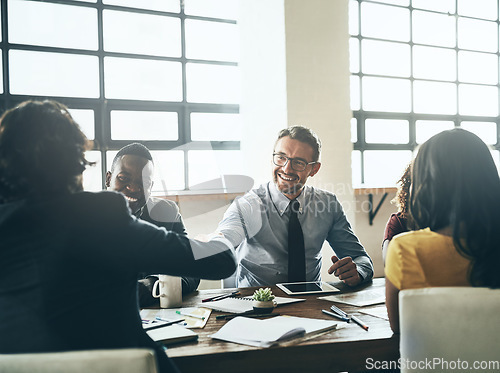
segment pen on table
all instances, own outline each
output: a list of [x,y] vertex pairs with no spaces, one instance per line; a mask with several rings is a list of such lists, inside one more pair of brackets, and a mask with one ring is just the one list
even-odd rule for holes
[[253,309],[241,313],[237,313],[218,315],[217,314],[216,319],[223,319],[230,318],[238,316],[244,316],[248,315],[255,314],[255,312]]
[[364,324],[363,323],[361,320],[354,316],[351,316],[351,319],[360,326],[367,331],[368,331],[369,327]]
[[335,317],[343,321],[350,322],[350,319],[338,314],[330,312],[326,310],[322,310],[322,312],[333,317]]
[[228,294],[224,294],[215,296],[208,298],[202,300],[202,302],[206,302],[223,299],[226,297],[235,296],[233,295],[238,295],[240,294],[239,291],[235,291],[233,292]]
[[156,317],[155,320],[162,321],[166,322],[165,323],[159,324],[158,327],[163,326],[167,326],[178,323],[185,321],[185,319],[170,320],[159,317]]
[[330,309],[334,312],[346,318],[348,318],[348,317],[347,313],[342,310],[334,305],[332,305]]
[[194,314],[184,313],[180,311],[176,311],[176,313],[181,315],[190,317],[197,318],[203,320],[206,318],[203,316],[198,315]]

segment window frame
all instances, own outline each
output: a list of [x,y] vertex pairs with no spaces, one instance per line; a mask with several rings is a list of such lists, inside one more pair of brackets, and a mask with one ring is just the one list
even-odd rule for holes
[[[483,20],[497,23],[497,36],[500,25],[497,8],[496,20],[476,18],[458,14],[458,0],[455,0],[455,13],[451,14],[439,11],[415,8],[410,5],[406,6],[368,0],[349,0],[353,3],[357,3],[357,28],[355,35],[350,27],[350,40],[357,39],[357,46],[350,42],[350,48],[357,47],[357,58],[356,65],[360,69],[356,72],[350,71],[350,77],[359,77],[359,110],[352,109],[353,117],[356,121],[356,140],[353,144],[353,151],[360,151],[360,169],[361,175],[353,175],[354,181],[360,176],[361,184],[356,187],[366,187],[365,178],[364,152],[371,150],[409,150],[414,154],[419,145],[416,140],[416,121],[421,120],[448,121],[453,122],[454,127],[459,127],[462,122],[492,122],[496,123],[497,134],[496,143],[488,146],[492,150],[500,150],[500,76],[496,84],[474,83],[463,82],[459,81],[459,51],[465,51],[480,52],[475,50],[458,48],[458,18]],[[363,3],[369,3],[406,9],[410,10],[410,41],[406,42],[372,37],[362,36],[362,19],[361,8]],[[410,45],[410,77],[405,77],[363,73],[362,58],[362,40],[380,41]],[[410,112],[363,111],[363,77],[391,78],[404,79],[410,81]],[[456,38],[454,47],[446,47],[413,42],[413,11],[423,11],[457,17],[456,28]],[[456,72],[454,81],[444,80],[415,78],[413,74],[413,48],[415,46],[431,47],[454,50],[455,54]],[[453,83],[456,91],[457,109],[456,114],[431,114],[414,112],[414,81]],[[462,84],[471,84],[481,86],[496,87],[499,99],[498,116],[488,116],[466,115],[459,114],[459,89]],[[405,143],[392,144],[372,143],[367,143],[365,135],[365,123],[366,119],[395,119],[408,121],[409,141]],[[496,53],[486,52],[497,56],[500,70],[500,51],[498,47]],[[388,186],[395,186],[397,179],[393,184]],[[350,53],[351,59],[354,54]]]
[[[3,92],[0,95],[0,107],[1,113],[26,100],[34,99],[39,100],[51,99],[59,101],[72,109],[89,109],[94,111],[94,128],[95,134],[93,150],[101,152],[101,178],[102,188],[105,188],[105,174],[111,166],[107,162],[106,152],[116,150],[132,142],[140,142],[153,151],[158,150],[170,150],[181,147],[184,154],[184,190],[179,192],[189,191],[189,177],[188,150],[206,149],[206,141],[191,141],[191,131],[190,114],[195,112],[212,113],[226,113],[239,114],[239,104],[192,103],[187,101],[186,64],[191,63],[198,63],[223,66],[238,66],[238,62],[192,59],[186,58],[186,42],[185,21],[189,19],[224,23],[237,24],[236,20],[190,15],[186,15],[184,11],[184,0],[179,0],[180,6],[180,13],[135,8],[127,6],[110,5],[104,4],[99,0],[94,3],[80,2],[72,0],[44,0],[43,3],[60,4],[82,7],[89,7],[97,10],[98,45],[97,50],[89,50],[10,43],[8,36],[8,0],[1,0],[0,4],[2,25],[1,24],[2,39],[0,46],[2,53]],[[9,80],[9,50],[20,50],[40,52],[53,52],[94,56],[98,57],[99,63],[99,98],[83,98],[11,94]],[[103,10],[124,11],[143,14],[175,17],[180,19],[181,35],[181,57],[169,57],[117,52],[108,52],[104,50],[103,22]],[[180,62],[182,67],[182,100],[178,102],[166,101],[154,101],[123,99],[113,99],[105,97],[104,77],[104,57],[116,57],[157,61],[169,61]],[[112,110],[149,111],[163,111],[176,112],[178,116],[178,141],[155,140],[111,140],[111,129],[110,114]],[[240,141],[210,141],[213,150],[240,150]]]

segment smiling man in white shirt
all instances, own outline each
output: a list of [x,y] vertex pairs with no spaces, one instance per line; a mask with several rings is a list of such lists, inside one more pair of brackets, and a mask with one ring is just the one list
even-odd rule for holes
[[333,193],[306,185],[307,179],[317,174],[321,166],[320,159],[321,143],[314,131],[302,126],[293,126],[280,131],[272,154],[273,168],[273,181],[259,186],[233,202],[224,215],[223,219],[219,224],[217,231],[223,234],[237,249],[238,267],[236,273],[236,287],[255,286],[267,286],[282,282],[316,281],[321,279],[321,247],[326,239],[336,254],[332,256],[332,264],[328,271],[350,286],[354,286],[373,277],[373,266],[372,261],[353,232],[340,203]]

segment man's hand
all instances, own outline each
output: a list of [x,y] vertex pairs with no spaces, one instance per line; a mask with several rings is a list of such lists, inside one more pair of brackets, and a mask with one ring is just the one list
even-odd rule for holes
[[358,273],[356,264],[351,257],[345,257],[341,259],[334,255],[331,258],[333,265],[329,268],[328,273],[332,275],[332,273],[345,283],[350,286],[355,286],[361,282],[361,278]]
[[223,233],[217,231],[209,234],[199,234],[194,237],[194,239],[203,242],[208,242],[214,238],[215,237],[224,237]]

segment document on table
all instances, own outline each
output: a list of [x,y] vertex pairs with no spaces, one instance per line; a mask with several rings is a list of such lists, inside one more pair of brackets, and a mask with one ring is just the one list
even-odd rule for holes
[[366,309],[360,309],[359,312],[362,313],[369,315],[387,320],[389,320],[388,314],[385,305],[384,306],[380,306]]
[[385,288],[376,288],[374,289],[366,289],[356,292],[334,295],[326,296],[322,297],[318,297],[318,299],[347,304],[359,307],[361,307],[378,304],[385,303]]
[[253,318],[241,317],[236,317],[228,322],[217,332],[211,336],[212,338],[236,343],[259,347],[269,347],[292,338],[299,337],[306,335],[335,329],[338,324],[334,321],[287,316],[280,316],[262,320]]
[[[231,297],[216,301],[206,302],[199,305],[201,307],[205,307],[213,309],[219,311],[233,313],[240,313],[247,312],[253,310],[252,299],[251,297]],[[305,299],[296,298],[278,297],[273,298],[277,303],[278,306],[293,303],[305,301]]]
[[[205,326],[212,311],[211,309],[202,307],[184,307],[186,308],[163,309],[142,309],[140,312],[141,318],[150,322],[161,322],[162,319],[171,321],[183,318],[185,322],[178,324],[184,326],[187,328],[202,328]],[[161,320],[156,320],[158,316]]]

